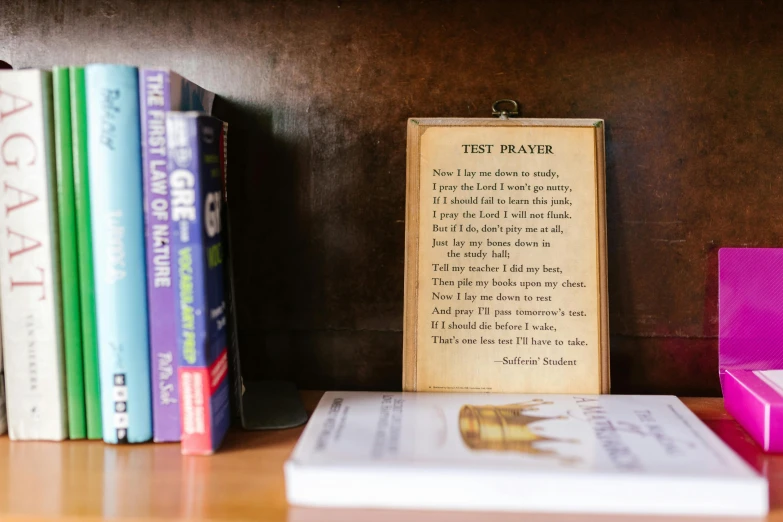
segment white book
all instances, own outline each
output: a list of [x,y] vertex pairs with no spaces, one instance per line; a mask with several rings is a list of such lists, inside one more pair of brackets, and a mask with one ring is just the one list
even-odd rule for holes
[[390,508],[453,510],[757,516],[768,512],[768,484],[675,397],[663,396],[458,394],[349,392],[327,392],[321,400],[285,467],[287,499],[293,505],[327,507]]
[[0,434],[6,433],[7,428],[6,417],[5,394],[5,382],[3,368],[3,364],[2,345],[0,341]]
[[61,440],[67,437],[67,426],[59,281],[51,72],[37,70],[0,71],[0,194],[3,208],[0,212],[0,316],[5,373],[8,431],[12,440]]

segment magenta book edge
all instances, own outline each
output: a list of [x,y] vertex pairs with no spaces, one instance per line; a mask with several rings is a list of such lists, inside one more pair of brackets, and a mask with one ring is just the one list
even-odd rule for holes
[[783,397],[775,390],[750,370],[726,370],[721,376],[726,411],[736,419],[759,445],[767,452],[778,453],[783,451]]

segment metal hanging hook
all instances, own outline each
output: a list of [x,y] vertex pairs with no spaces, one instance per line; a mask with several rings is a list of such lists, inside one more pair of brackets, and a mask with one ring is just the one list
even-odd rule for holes
[[[519,115],[519,109],[518,104],[516,101],[509,99],[502,99],[495,101],[492,105],[492,115],[500,118],[501,119],[507,119],[510,117],[515,117]],[[508,104],[512,106],[512,110],[505,110],[498,107],[503,104]]]

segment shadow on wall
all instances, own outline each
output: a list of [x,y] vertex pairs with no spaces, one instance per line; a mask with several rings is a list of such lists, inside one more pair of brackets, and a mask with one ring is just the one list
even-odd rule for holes
[[243,372],[253,377],[260,377],[262,367],[276,374],[288,374],[284,361],[275,360],[265,347],[264,329],[285,328],[285,318],[292,314],[290,281],[297,276],[294,242],[303,232],[297,218],[296,202],[297,194],[297,158],[307,157],[292,144],[283,142],[273,134],[271,112],[263,108],[218,97],[213,111],[217,117],[229,123],[228,142],[228,206],[232,228],[234,284]]
[[[388,182],[395,190],[378,195],[377,177],[392,171],[371,153],[380,137],[369,133],[346,140],[338,130],[352,126],[333,113],[311,118],[307,132],[282,133],[272,113],[265,108],[218,97],[214,115],[229,122],[228,145],[228,196],[232,235],[239,341],[243,373],[247,378],[287,379],[311,388],[399,389],[401,385],[404,228],[403,219],[389,221],[389,211],[395,201],[404,201],[405,174]],[[361,205],[354,204],[357,197],[378,199],[372,216],[365,215],[368,199]],[[309,142],[309,131],[323,137],[317,145]],[[399,124],[401,141],[404,145],[405,121]],[[404,205],[391,209],[403,216]],[[375,225],[380,221],[389,223],[381,228]]]

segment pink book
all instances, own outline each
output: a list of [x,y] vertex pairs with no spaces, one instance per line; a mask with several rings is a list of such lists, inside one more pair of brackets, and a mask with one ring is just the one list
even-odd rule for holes
[[722,248],[719,253],[719,369],[726,410],[739,422],[766,452],[783,452],[783,248]]

